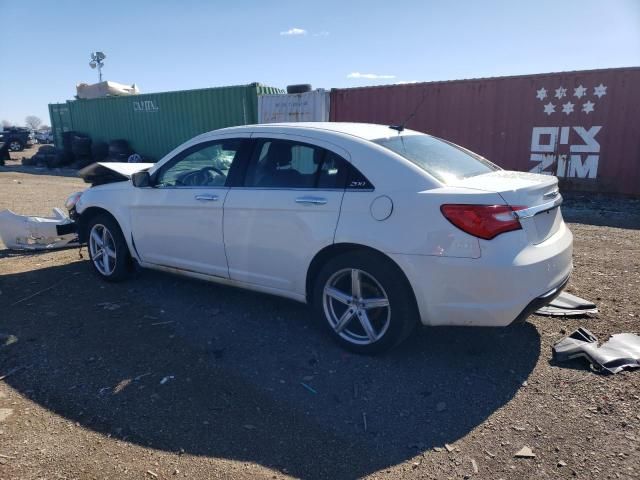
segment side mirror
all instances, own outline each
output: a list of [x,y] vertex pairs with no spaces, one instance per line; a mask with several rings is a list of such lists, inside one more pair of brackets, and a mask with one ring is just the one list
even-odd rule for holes
[[135,187],[147,187],[151,186],[151,182],[150,175],[148,171],[142,171],[133,173],[131,177],[132,183]]

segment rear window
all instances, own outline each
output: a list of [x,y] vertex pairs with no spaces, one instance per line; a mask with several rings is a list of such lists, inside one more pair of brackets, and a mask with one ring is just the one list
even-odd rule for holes
[[465,178],[500,170],[498,166],[479,156],[447,142],[428,135],[399,135],[372,141],[400,155],[418,166],[445,184],[458,179]]

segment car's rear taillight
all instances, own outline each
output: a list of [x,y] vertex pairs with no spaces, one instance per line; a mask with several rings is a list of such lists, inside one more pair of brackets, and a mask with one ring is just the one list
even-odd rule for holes
[[453,204],[445,204],[440,207],[442,214],[454,225],[467,233],[480,238],[488,240],[492,239],[498,235],[510,231],[517,230],[522,228],[520,223],[514,212],[526,208],[521,206],[493,205]]

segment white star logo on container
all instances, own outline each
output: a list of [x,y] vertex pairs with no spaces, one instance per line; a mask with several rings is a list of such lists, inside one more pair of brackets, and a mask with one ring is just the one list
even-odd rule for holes
[[581,85],[580,85],[576,88],[574,88],[574,96],[578,98],[580,98],[585,95],[586,95],[587,89]]
[[548,104],[544,105],[544,113],[548,114],[546,115],[552,115],[550,114],[555,113],[555,105],[550,102]]
[[601,83],[599,86],[594,87],[594,95],[600,98],[605,95],[606,95],[606,89],[608,88]]
[[540,100],[542,101],[547,96],[547,92],[545,88],[543,86],[541,89],[537,90],[537,92],[536,97]]
[[574,104],[570,102],[568,102],[564,104],[563,103],[562,112],[568,115],[574,111]]
[[587,114],[593,111],[594,111],[594,103],[590,101],[588,101],[584,103],[582,107],[582,111]]
[[559,87],[559,88],[555,90],[555,97],[559,99],[560,99],[565,96],[566,96],[567,89],[563,87]]

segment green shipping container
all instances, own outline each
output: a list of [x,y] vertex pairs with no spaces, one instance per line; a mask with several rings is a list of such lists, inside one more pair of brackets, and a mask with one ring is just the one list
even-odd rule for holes
[[177,146],[198,134],[225,127],[258,123],[258,95],[283,93],[282,90],[254,83],[249,85],[144,94],[86,100],[81,99],[68,101],[62,104],[50,104],[49,109],[56,146],[62,148],[62,132],[71,130],[89,135],[94,142],[121,139],[127,140],[135,152],[154,161],[158,160]]

